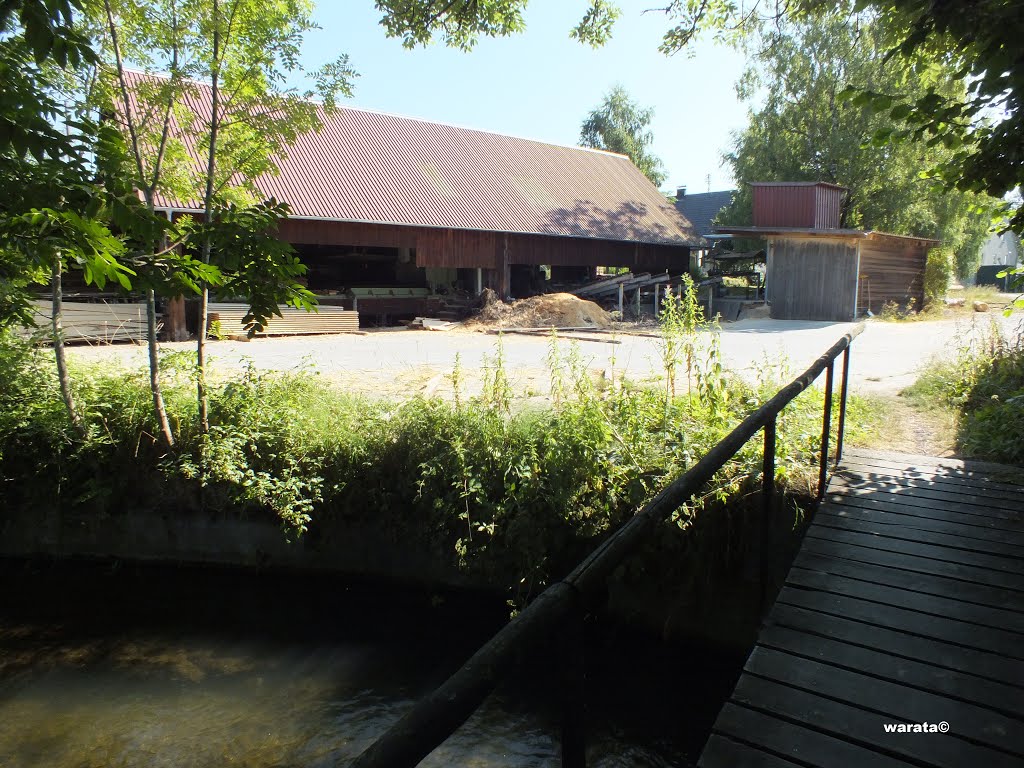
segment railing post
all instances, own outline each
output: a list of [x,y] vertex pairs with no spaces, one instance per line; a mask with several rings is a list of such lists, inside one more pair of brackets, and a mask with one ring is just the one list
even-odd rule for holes
[[826,371],[826,379],[822,434],[818,490],[817,498],[820,500],[824,497],[825,487],[827,480],[829,443],[831,423],[832,396],[833,390],[834,357],[828,364]]
[[837,437],[835,464],[837,467],[841,460],[844,442],[844,434],[848,387],[850,348],[848,345],[844,351],[841,384],[841,393]]
[[778,418],[774,416],[764,426],[764,436],[762,480],[761,540],[760,544],[761,556],[761,573],[762,603],[767,603],[774,563],[772,545],[775,485],[776,423]]
[[561,680],[562,696],[561,741],[561,768],[586,768],[586,755],[585,710],[586,700],[585,681],[586,671],[584,615],[581,609],[570,611],[566,621],[561,644],[563,657]]

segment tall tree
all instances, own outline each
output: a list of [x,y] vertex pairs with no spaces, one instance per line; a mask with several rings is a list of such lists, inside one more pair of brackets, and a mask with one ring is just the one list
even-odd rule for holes
[[[88,184],[87,156],[90,150],[89,137],[80,131],[62,131],[62,124],[70,126],[73,119],[60,94],[63,68],[79,66],[93,57],[92,48],[72,23],[76,6],[69,3],[48,4],[38,0],[14,1],[0,4],[0,224],[33,209],[57,207]],[[21,240],[0,243],[4,258],[0,262],[0,327],[10,324],[26,325],[32,322],[30,302],[33,289],[49,280],[49,263],[41,272],[32,255],[21,250]]]
[[667,179],[662,161],[651,152],[650,147],[654,138],[650,126],[654,113],[652,108],[643,108],[633,101],[623,86],[615,85],[604,98],[600,106],[591,112],[581,125],[580,144],[585,147],[600,149],[627,155],[631,160],[657,187]]
[[[105,86],[98,89],[122,136],[119,162],[117,141],[111,142],[111,162],[141,195],[151,213],[157,198],[199,202],[203,214],[182,231],[198,258],[181,251],[176,260],[168,258],[167,228],[151,230],[148,252],[159,257],[146,272],[151,297],[162,288],[172,294],[190,286],[200,294],[197,395],[201,431],[209,431],[205,331],[211,287],[230,286],[231,295],[251,298],[247,320],[258,330],[283,302],[311,308],[315,300],[295,279],[305,270],[288,249],[278,248],[272,236],[275,221],[287,213],[287,206],[273,201],[262,204],[256,182],[261,175],[276,173],[276,162],[301,133],[319,129],[320,110],[331,110],[338,95],[349,95],[354,74],[345,55],[311,74],[312,87],[304,91],[286,85],[286,78],[304,74],[299,61],[304,34],[312,28],[312,3],[305,0],[90,0],[104,40]],[[266,247],[248,249],[245,263],[217,244],[241,237],[247,243],[260,235]],[[156,369],[155,334],[151,334],[151,380],[156,404],[159,399]],[[129,63],[144,70],[144,76],[128,69]],[[217,232],[217,227],[227,227],[234,235]],[[245,225],[259,228],[242,236]],[[164,440],[171,442],[168,426]]]
[[[120,224],[136,243],[138,259],[146,265],[141,269],[146,306],[149,373],[154,412],[162,439],[168,448],[176,443],[165,407],[160,380],[157,329],[157,285],[171,281],[181,273],[183,264],[174,264],[174,250],[169,247],[171,222],[159,220],[155,203],[157,193],[187,193],[186,175],[187,157],[181,137],[172,133],[176,106],[181,101],[185,82],[182,56],[187,50],[190,21],[185,3],[178,0],[154,0],[145,6],[127,0],[100,0],[92,10],[97,29],[96,39],[103,58],[89,98],[118,129],[103,143],[100,163],[108,186],[119,185],[127,192],[137,191],[145,210],[123,209]],[[146,68],[165,67],[170,77],[139,82],[127,70],[127,61]]]
[[[344,55],[315,73],[316,91],[301,93],[284,85],[286,74],[302,72],[299,55],[305,33],[315,28],[312,18],[314,4],[309,0],[197,0],[200,35],[195,53],[202,79],[210,85],[201,92],[204,130],[198,145],[204,149],[202,202],[205,222],[213,223],[218,217],[217,210],[229,200],[233,190],[257,193],[254,183],[263,174],[276,172],[276,161],[301,134],[319,128],[318,108],[311,98],[318,94],[326,110],[332,109],[338,95],[350,95],[354,73]],[[204,373],[209,286],[201,285],[200,332],[197,337],[199,424],[204,434],[209,431],[208,399]],[[294,281],[300,266],[288,253],[273,269],[263,272],[279,274],[279,299],[285,302],[312,307],[313,296]],[[214,234],[206,229],[200,243],[201,260],[208,265],[213,254]]]
[[51,288],[51,331],[62,396],[73,430],[83,439],[86,435],[85,421],[75,402],[65,355],[62,322],[62,275],[69,269],[80,270],[85,281],[102,287],[109,278],[128,288],[131,270],[118,261],[123,246],[105,224],[105,203],[109,196],[93,183],[91,158],[96,148],[98,126],[86,116],[81,103],[65,90],[74,73],[95,61],[95,54],[75,19],[82,6],[78,0],[14,0],[0,4],[0,283],[0,325],[34,325],[32,299],[34,292],[48,282]]
[[989,218],[974,212],[977,207],[993,207],[996,201],[974,193],[938,190],[933,182],[921,177],[922,172],[948,161],[952,150],[922,141],[892,143],[872,140],[892,127],[888,116],[843,97],[848,88],[883,90],[911,100],[929,92],[939,92],[952,100],[966,96],[965,86],[957,75],[924,55],[890,56],[889,32],[870,15],[852,16],[842,11],[785,23],[774,35],[770,45],[757,54],[738,86],[740,97],[764,99],[762,105],[750,114],[749,126],[735,137],[733,149],[726,157],[740,186],[731,208],[721,216],[724,223],[750,224],[751,192],[746,181],[829,181],[849,188],[842,211],[842,226],[870,228],[942,239],[956,250],[962,278],[976,270],[981,238],[989,227]]
[[[906,53],[925,50],[947,66],[964,74],[972,85],[967,100],[951,99],[936,90],[907,101],[879,91],[872,105],[909,127],[905,136],[889,134],[890,144],[903,138],[923,138],[954,150],[934,172],[947,186],[1000,198],[1024,185],[1024,59],[1020,55],[1020,42],[1024,37],[1024,16],[1019,3],[1005,0],[857,0],[856,8],[870,10],[893,35],[893,44]],[[834,9],[835,5],[816,0],[740,4],[730,0],[671,0],[659,8],[670,22],[659,49],[670,55],[685,50],[693,40],[710,35],[717,41],[740,46],[762,32],[770,36],[787,21],[798,22]],[[377,7],[386,14],[382,22],[391,36],[402,37],[407,46],[427,43],[436,35],[467,49],[479,35],[507,35],[522,31],[525,0],[377,0]],[[570,34],[582,41],[599,46],[610,37],[619,8],[607,0],[589,0],[584,16]],[[1019,202],[1009,205],[1010,225],[1019,233],[1024,232],[1024,208]]]

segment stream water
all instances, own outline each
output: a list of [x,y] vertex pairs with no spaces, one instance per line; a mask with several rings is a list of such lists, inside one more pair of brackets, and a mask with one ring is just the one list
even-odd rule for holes
[[[0,766],[7,768],[222,768],[315,768],[346,765],[426,692],[439,683],[505,620],[508,609],[498,600],[477,595],[435,593],[354,583],[327,576],[269,574],[205,569],[0,561]],[[679,766],[694,763],[712,720],[738,672],[739,660],[683,647],[672,647],[605,628],[592,628],[586,647],[588,764],[601,767]],[[423,766],[558,766],[558,662],[524,664]]]

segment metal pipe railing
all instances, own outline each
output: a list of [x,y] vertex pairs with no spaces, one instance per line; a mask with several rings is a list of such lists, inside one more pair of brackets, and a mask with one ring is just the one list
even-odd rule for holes
[[[718,470],[760,430],[765,430],[764,487],[765,520],[762,526],[762,577],[766,584],[770,571],[767,547],[774,494],[775,430],[777,415],[824,371],[828,370],[824,410],[818,494],[823,495],[827,476],[828,449],[831,415],[833,361],[844,352],[837,457],[841,452],[847,389],[849,346],[865,327],[861,323],[840,339],[800,375],[739,424],[688,471],[662,489],[649,503],[603,542],[564,579],[551,585],[485,644],[442,685],[418,701],[411,710],[355,759],[350,768],[413,768],[471,716],[517,658],[549,638],[551,632],[603,603],[607,578],[630,555],[639,549],[655,526],[704,488]],[[569,728],[570,742],[563,751],[563,765],[583,766],[581,739],[577,729]]]

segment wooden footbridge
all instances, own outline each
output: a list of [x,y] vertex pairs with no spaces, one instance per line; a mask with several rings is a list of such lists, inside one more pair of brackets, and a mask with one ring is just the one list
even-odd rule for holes
[[704,768],[743,766],[938,766],[955,767],[1024,766],[1024,487],[1004,482],[1005,468],[924,457],[848,452],[834,476],[729,702],[722,710],[699,763]]
[[[842,453],[850,345],[863,328],[859,326],[825,353],[603,543],[568,576],[548,588],[435,691],[425,697],[356,760],[352,768],[415,766],[462,724],[523,654],[557,646],[565,656],[565,676],[558,684],[564,712],[561,745],[562,766],[585,767],[583,670],[575,641],[585,613],[599,606],[608,574],[645,542],[658,523],[704,487],[718,469],[759,431],[764,438],[762,562],[767,586],[768,547],[775,510],[775,425],[779,412],[822,373],[826,373],[818,489],[821,504],[731,697],[720,713],[698,764],[704,768],[846,768],[900,766],[967,768],[1024,766],[1024,489],[995,466],[877,453]],[[836,451],[830,454],[834,364],[843,355]]]

